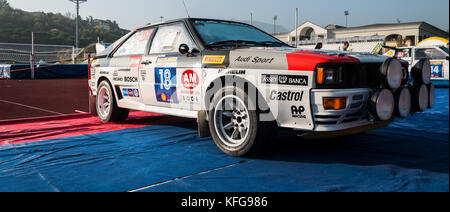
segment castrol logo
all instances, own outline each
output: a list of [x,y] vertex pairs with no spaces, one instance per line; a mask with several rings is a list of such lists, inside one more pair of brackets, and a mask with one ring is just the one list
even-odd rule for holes
[[197,87],[199,83],[199,78],[197,74],[197,73],[192,70],[186,70],[182,75],[182,83],[184,87],[184,88],[192,90],[193,89]]

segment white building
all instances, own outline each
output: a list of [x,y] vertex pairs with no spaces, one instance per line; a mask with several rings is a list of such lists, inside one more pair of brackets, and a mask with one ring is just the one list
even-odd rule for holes
[[309,21],[308,21],[300,25],[295,31],[295,29],[290,32],[275,34],[274,36],[283,41],[291,44],[295,43],[296,33],[299,43],[312,43],[304,41],[315,41],[319,42],[324,39],[335,39],[341,41],[347,39],[366,37],[379,37],[381,36],[385,38],[386,45],[398,46],[397,45],[400,40],[405,46],[413,46],[417,44],[421,41],[430,37],[439,37],[448,38],[449,34],[446,32],[436,27],[425,22],[421,22],[380,24],[376,24],[354,27],[346,27],[335,25],[329,25],[322,27]]

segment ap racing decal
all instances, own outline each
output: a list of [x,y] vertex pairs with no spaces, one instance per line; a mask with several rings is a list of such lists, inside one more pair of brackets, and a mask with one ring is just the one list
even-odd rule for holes
[[177,83],[176,72],[176,68],[155,68],[155,87],[156,97],[158,102],[171,103],[178,104],[177,91],[176,87]]
[[288,85],[293,85],[304,86],[308,86],[308,76],[296,75],[277,75],[263,74],[261,79],[261,83],[265,84],[269,84]]
[[306,115],[304,115],[305,109],[305,107],[301,106],[297,106],[293,105],[295,106],[291,106],[291,113],[293,118],[295,118],[306,119]]

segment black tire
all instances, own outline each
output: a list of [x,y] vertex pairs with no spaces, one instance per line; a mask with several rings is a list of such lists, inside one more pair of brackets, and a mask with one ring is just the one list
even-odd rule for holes
[[[272,123],[262,122],[258,121],[259,118],[257,109],[255,102],[257,101],[251,99],[242,89],[232,86],[226,86],[216,92],[211,102],[208,113],[209,117],[209,129],[215,143],[219,149],[228,155],[236,157],[249,156],[254,155],[260,152],[266,144],[266,140],[271,138],[274,127],[273,126],[269,129]],[[225,129],[226,127],[221,128],[220,119],[216,117],[216,112],[219,113],[220,102],[225,101],[222,99],[230,97],[232,96],[239,99],[244,103],[248,113],[248,119],[246,123],[248,122],[248,127],[245,139],[241,138],[242,142],[236,146],[229,145],[230,141],[225,138],[224,132],[217,129]],[[242,131],[240,136],[242,137]],[[231,136],[233,138],[233,132]]]
[[[129,109],[120,108],[118,107],[112,87],[108,81],[104,80],[99,84],[97,92],[98,92],[96,98],[96,107],[97,113],[101,121],[105,123],[108,122],[116,122],[123,121],[127,119],[129,114]],[[108,111],[102,110],[101,107],[102,104],[100,102],[102,97],[101,93],[103,89],[106,89],[106,92],[108,92],[110,103],[109,101],[110,108]]]

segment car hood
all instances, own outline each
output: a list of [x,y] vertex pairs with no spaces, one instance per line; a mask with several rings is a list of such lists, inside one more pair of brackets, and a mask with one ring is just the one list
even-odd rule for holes
[[382,63],[388,59],[388,57],[366,53],[356,53],[332,51],[314,50],[305,50],[293,48],[277,47],[255,47],[251,48],[230,50],[230,68],[245,68],[268,69],[311,71],[315,70],[317,64],[324,63]]

